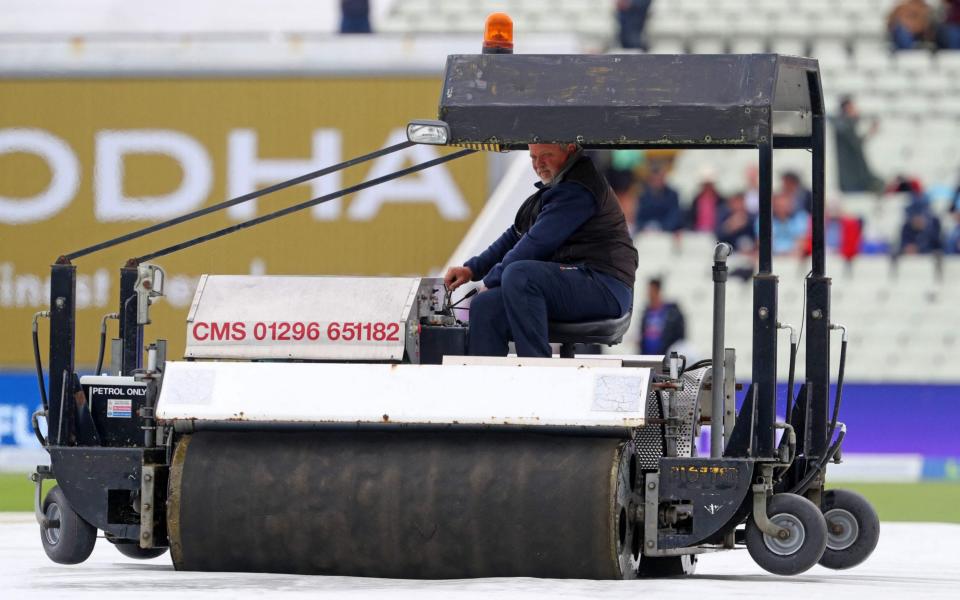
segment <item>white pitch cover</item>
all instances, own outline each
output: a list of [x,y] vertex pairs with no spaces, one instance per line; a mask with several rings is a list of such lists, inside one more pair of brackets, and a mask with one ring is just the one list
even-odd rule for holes
[[290,276],[206,275],[201,278],[187,321],[185,357],[230,359],[372,360],[402,360],[408,319],[418,289],[420,278]]
[[428,424],[577,426],[590,427],[636,427],[642,425],[651,370],[646,368],[584,367],[561,368],[529,366],[456,366],[452,365],[208,362],[167,362],[156,416],[165,423],[177,420],[304,423],[313,422],[353,424],[374,423]]

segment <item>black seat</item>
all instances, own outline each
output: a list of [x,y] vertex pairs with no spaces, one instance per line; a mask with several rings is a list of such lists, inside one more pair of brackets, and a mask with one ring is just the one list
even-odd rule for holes
[[561,343],[560,354],[562,358],[574,358],[574,344],[598,344],[610,346],[620,343],[624,335],[630,326],[632,311],[628,311],[625,315],[618,318],[594,321],[574,322],[548,322],[548,334],[550,343]]

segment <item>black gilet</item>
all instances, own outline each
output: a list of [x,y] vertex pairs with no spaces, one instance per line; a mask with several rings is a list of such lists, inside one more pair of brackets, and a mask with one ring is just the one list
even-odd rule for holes
[[[581,157],[562,175],[562,181],[575,183],[584,187],[593,197],[597,208],[595,213],[557,248],[553,255],[545,260],[558,263],[581,265],[617,278],[633,290],[638,262],[638,253],[629,235],[624,215],[617,199],[605,178],[598,172],[593,163],[588,157]],[[521,236],[533,226],[542,208],[541,196],[550,189],[544,186],[524,201],[517,213],[514,225]]]

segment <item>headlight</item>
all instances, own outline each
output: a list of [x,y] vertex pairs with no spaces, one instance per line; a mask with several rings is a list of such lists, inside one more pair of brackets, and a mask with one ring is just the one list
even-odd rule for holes
[[444,121],[419,120],[410,122],[407,126],[406,132],[408,141],[419,144],[444,145],[448,142],[449,136],[449,127]]

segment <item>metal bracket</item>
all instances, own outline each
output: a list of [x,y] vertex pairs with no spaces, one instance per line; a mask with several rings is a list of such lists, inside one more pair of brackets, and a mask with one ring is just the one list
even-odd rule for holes
[[644,486],[644,541],[643,554],[648,555],[656,555],[658,548],[658,532],[659,528],[658,519],[659,489],[659,474],[655,473],[650,473],[646,475]]
[[752,490],[754,495],[752,516],[756,524],[761,531],[766,534],[779,539],[784,540],[789,538],[790,533],[787,529],[776,525],[770,521],[766,512],[767,506],[767,497],[773,491],[772,480],[772,466],[764,465],[762,468],[762,483],[757,483],[752,486]]
[[156,474],[154,466],[145,464],[142,468],[141,484],[140,529],[139,543],[140,547],[145,549],[154,547],[154,494]]
[[137,268],[137,278],[134,287],[137,300],[137,322],[139,326],[151,323],[149,316],[149,307],[155,299],[164,295],[163,291],[165,278],[165,271],[158,266],[150,264],[139,264]]
[[38,465],[35,472],[30,474],[30,478],[35,484],[34,506],[36,519],[39,525],[44,529],[53,528],[59,528],[60,524],[59,520],[48,520],[42,508],[42,485],[44,480],[49,479],[54,479],[54,476],[49,466],[43,465]]
[[724,449],[726,449],[736,423],[736,378],[735,374],[736,354],[735,349],[731,348],[726,348],[724,354],[724,376],[723,380],[724,390],[724,412],[723,419]]

